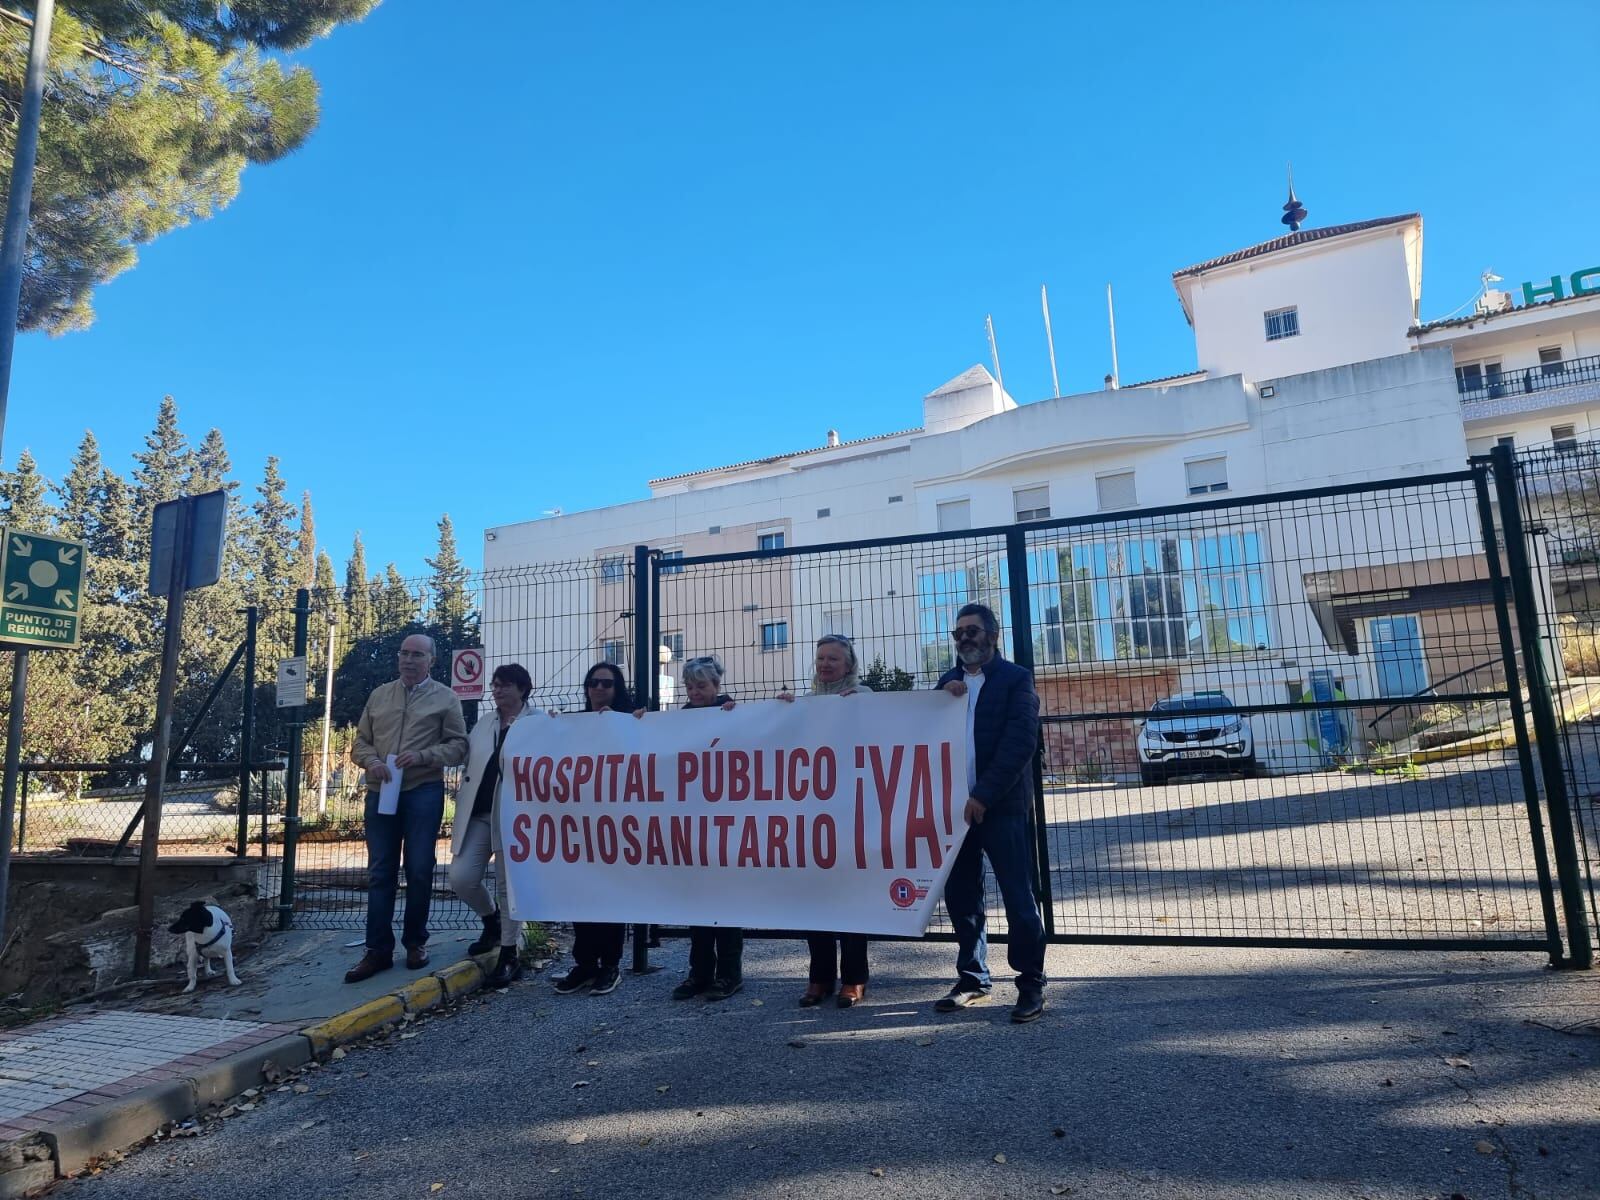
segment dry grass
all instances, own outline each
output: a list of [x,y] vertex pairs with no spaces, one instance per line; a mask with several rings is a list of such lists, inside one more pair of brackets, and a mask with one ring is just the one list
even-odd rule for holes
[[1600,676],[1600,630],[1582,627],[1575,618],[1565,617],[1561,619],[1559,636],[1563,668],[1568,675],[1584,677]]

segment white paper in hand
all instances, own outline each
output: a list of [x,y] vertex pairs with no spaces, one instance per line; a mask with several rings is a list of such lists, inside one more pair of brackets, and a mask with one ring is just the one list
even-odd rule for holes
[[402,770],[396,766],[396,756],[392,754],[386,757],[385,761],[390,773],[390,778],[380,785],[377,812],[384,815],[393,815],[397,813],[402,779]]

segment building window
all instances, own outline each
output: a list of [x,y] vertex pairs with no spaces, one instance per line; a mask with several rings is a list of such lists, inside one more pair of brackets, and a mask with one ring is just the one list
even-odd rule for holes
[[602,661],[624,668],[627,664],[627,652],[625,640],[605,640],[602,645]]
[[839,635],[854,639],[853,613],[850,608],[824,611],[822,633]]
[[1030,603],[1034,617],[1034,658],[1037,666],[1134,660],[1213,658],[1264,649],[1272,643],[1261,536],[1254,530],[1226,533],[1197,530],[1161,536],[1125,536],[1034,548],[1029,551]]
[[1423,692],[1428,686],[1425,660],[1418,618],[1414,615],[1370,619],[1369,632],[1378,692],[1382,698],[1399,698],[1413,696]]
[[681,661],[684,657],[684,650],[685,644],[683,631],[669,631],[662,634],[661,644],[670,651],[671,657],[674,661]]
[[1459,393],[1466,398],[1498,398],[1504,394],[1502,363],[1498,361],[1464,364],[1456,368]]
[[606,583],[622,582],[627,576],[627,560],[620,556],[611,556],[601,559],[601,582]]
[[1559,374],[1563,371],[1562,358],[1562,348],[1557,346],[1539,348],[1538,352],[1541,374],[1546,376]]
[[1099,511],[1107,511],[1132,507],[1136,504],[1135,475],[1134,471],[1127,471],[1098,476],[1096,481]]
[[831,516],[831,507],[826,507],[817,509],[817,518],[821,519]]
[[888,503],[892,504],[895,503],[899,503],[903,501],[903,495],[892,495],[888,497]]
[[784,549],[784,534],[781,530],[773,532],[758,534],[758,551],[774,551]]
[[1013,494],[1015,519],[1018,523],[1048,519],[1051,515],[1048,485],[1015,489]]
[[1297,306],[1268,311],[1264,315],[1266,338],[1269,342],[1296,336],[1300,333]]
[[1504,446],[1515,452],[1515,440],[1514,435],[1501,435],[1496,440],[1496,444]]
[[1228,490],[1226,467],[1226,455],[1188,461],[1185,465],[1188,495],[1198,495]]
[[772,652],[787,649],[789,642],[788,621],[766,622],[761,625],[761,648],[763,652]]
[[1575,451],[1578,447],[1575,425],[1571,424],[1551,426],[1551,433],[1554,449],[1558,451]]
[[972,528],[970,513],[970,501],[966,499],[956,500],[937,503],[937,519],[938,531],[942,532],[966,530]]
[[684,568],[674,560],[681,560],[684,556],[684,551],[680,548],[661,551],[660,556],[659,575],[680,574]]

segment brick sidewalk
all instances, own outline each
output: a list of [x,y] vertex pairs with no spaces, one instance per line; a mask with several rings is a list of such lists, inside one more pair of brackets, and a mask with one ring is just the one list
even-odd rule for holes
[[146,1085],[184,1077],[206,1065],[297,1030],[298,1025],[252,1022],[133,1012],[98,1012],[81,1016],[58,1018],[0,1034],[0,1141],[12,1139],[119,1098]]

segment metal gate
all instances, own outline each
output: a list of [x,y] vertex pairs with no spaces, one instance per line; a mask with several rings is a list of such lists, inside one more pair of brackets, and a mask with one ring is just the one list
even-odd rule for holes
[[[852,636],[867,681],[876,691],[929,687],[952,661],[947,634],[962,603],[984,601],[1002,620],[1002,652],[1034,672],[1043,722],[1034,814],[1039,894],[1052,941],[1538,950],[1566,962],[1521,666],[1517,609],[1497,537],[1488,463],[1461,472],[915,536],[683,557],[649,553],[647,647],[668,647],[674,660],[652,675],[652,704],[678,704],[673,671],[685,655],[717,654],[731,694],[745,701],[808,688],[814,639],[827,632]],[[1573,947],[1588,947],[1569,904],[1565,914]]]

